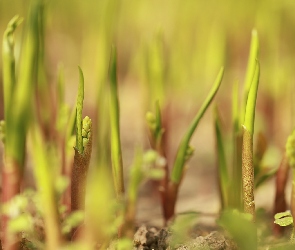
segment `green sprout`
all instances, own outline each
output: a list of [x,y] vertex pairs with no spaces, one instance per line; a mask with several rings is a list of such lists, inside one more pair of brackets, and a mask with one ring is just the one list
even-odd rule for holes
[[82,126],[83,128],[82,115],[83,108],[84,94],[84,78],[83,73],[80,67],[79,68],[79,79],[80,77],[78,88],[78,94],[76,108],[76,136],[76,148],[80,154],[82,154],[84,150],[83,143]]
[[109,73],[110,89],[110,116],[111,138],[111,156],[112,162],[113,176],[115,187],[116,194],[118,198],[124,194],[123,166],[122,159],[121,147],[120,134],[120,129],[119,118],[120,120],[119,107],[118,93],[117,84],[117,58],[116,49],[114,46],[111,53]]
[[[2,169],[2,203],[7,202],[20,193],[20,187],[22,179],[25,161],[26,143],[27,132],[31,118],[31,102],[34,90],[35,62],[37,57],[38,29],[38,14],[40,11],[40,6],[38,2],[31,4],[26,27],[25,34],[21,49],[21,59],[19,63],[19,73],[17,78],[15,72],[14,41],[14,32],[16,28],[22,21],[21,17],[16,16],[10,21],[4,34],[3,41],[3,54],[2,52],[3,65],[4,106],[5,128],[5,146],[4,165]],[[6,215],[1,216],[2,240],[2,247],[6,249],[18,249],[18,238],[16,234],[10,234],[7,227],[9,219]]]
[[[262,160],[267,148],[267,144],[262,135],[258,136],[256,151],[253,155],[253,138],[254,130],[255,110],[259,80],[260,69],[258,59],[258,38],[257,31],[253,29],[252,35],[249,58],[244,90],[246,101],[242,100],[241,111],[240,113],[239,104],[238,81],[235,82],[232,93],[232,115],[233,133],[232,131],[233,140],[232,144],[233,160],[231,171],[227,166],[223,140],[221,127],[219,125],[219,117],[215,118],[217,151],[220,176],[220,183],[222,207],[225,208],[228,206],[235,209],[241,210],[244,202],[244,211],[252,214],[254,219],[254,212],[255,208],[254,199],[254,187],[258,187],[269,178],[275,174],[276,169],[268,167],[264,167]],[[241,119],[243,119],[243,127],[240,126]],[[241,183],[243,183],[243,192],[242,187]],[[254,171],[255,173],[255,181],[254,178]]]
[[0,142],[1,140],[4,145],[5,143],[5,122],[6,121],[2,120],[0,122]]
[[221,198],[222,209],[228,208],[230,200],[230,191],[229,186],[230,188],[229,176],[228,171],[228,167],[226,162],[225,149],[222,136],[221,123],[219,114],[217,108],[215,110],[215,132],[216,136],[217,152],[218,163],[219,185],[220,192]]
[[[218,90],[223,76],[224,69],[222,67],[210,92],[201,107],[199,111],[192,122],[182,140],[179,146],[173,168],[169,180],[168,167],[166,163],[164,167],[165,174],[160,182],[160,190],[162,201],[162,205],[163,213],[165,220],[165,224],[174,214],[175,204],[180,183],[184,173],[184,165],[189,159],[192,155],[194,151],[193,147],[189,145],[192,136],[199,122],[212,101]],[[149,127],[150,133],[150,139],[152,148],[157,152],[164,157],[164,151],[162,143],[162,136],[164,132],[161,122],[161,114],[159,104],[157,101],[156,106],[156,113],[155,115],[150,112],[146,114],[146,119]]]
[[[240,124],[244,124],[245,121],[246,107],[248,104],[248,97],[251,87],[254,91],[254,88],[252,88],[253,78],[256,71],[257,60],[259,51],[259,43],[257,31],[254,29],[252,31],[249,56],[246,75],[245,77],[243,99],[240,106],[242,112],[238,112],[239,105],[238,101],[239,97],[238,92],[238,84],[236,84],[233,93],[233,107],[234,139],[233,146],[234,144],[233,175],[233,186],[234,184],[233,193],[233,207],[240,209],[242,205],[242,194],[241,189],[242,176],[241,167],[242,163],[243,141],[243,132]],[[253,130],[254,122],[254,117],[250,115],[248,110],[247,126],[250,126],[250,129]],[[255,102],[252,100],[251,104],[255,106]],[[254,112],[253,107],[252,108],[252,112]],[[256,101],[256,96],[254,97]],[[248,109],[251,107],[249,105]],[[253,117],[253,121],[251,120]]]
[[146,119],[151,135],[151,141],[152,147],[158,151],[159,153],[164,154],[162,144],[162,136],[163,138],[164,129],[162,128],[161,113],[159,102],[157,100],[156,105],[156,110],[154,115],[152,112],[148,112],[146,115]]
[[225,69],[221,68],[216,79],[214,84],[211,90],[206,99],[202,105],[199,111],[192,122],[187,131],[182,139],[178,149],[176,157],[171,175],[171,180],[175,183],[179,183],[182,177],[183,171],[184,166],[186,161],[189,144],[192,136],[202,117],[212,101],[218,90],[221,83],[223,76],[224,70]]
[[71,210],[73,211],[81,209],[83,210],[85,205],[86,179],[88,171],[91,156],[92,148],[92,123],[91,119],[87,116],[82,120],[82,116],[84,95],[84,79],[82,70],[79,67],[79,73],[80,77],[78,89],[78,93],[76,107],[76,143],[74,161],[71,178],[72,183],[71,186]]
[[239,104],[239,81],[235,81],[232,94],[232,119],[233,127],[232,134],[233,140],[232,138],[233,150],[233,164],[231,176],[232,176],[232,184],[233,188],[230,189],[231,194],[229,196],[230,200],[229,202],[232,208],[236,209],[241,210],[242,206],[242,193],[241,191],[242,187],[241,182],[242,184],[242,172],[241,168],[242,162],[242,135],[240,123]]
[[286,212],[282,212],[275,214],[274,219],[275,219],[274,223],[284,227],[287,226],[292,225],[293,223],[293,219],[292,215],[290,211],[284,211]]
[[258,61],[256,61],[256,68],[251,87],[248,96],[245,114],[245,119],[243,127],[243,135],[242,158],[242,165],[243,187],[244,212],[251,214],[253,216],[253,220],[255,220],[255,212],[254,189],[254,174],[253,151],[253,138],[254,130],[255,110],[257,95],[259,80],[260,69]]
[[160,106],[164,105],[165,99],[164,73],[165,69],[163,50],[163,33],[161,29],[159,29],[153,38],[147,49],[148,53],[147,56],[147,75],[149,87],[148,90],[149,94],[148,98],[151,104],[155,104],[156,99]]
[[245,111],[246,105],[248,98],[248,94],[250,90],[253,81],[253,77],[255,73],[256,69],[256,61],[258,57],[259,49],[259,42],[257,30],[253,29],[255,30],[252,30],[251,42],[249,55],[248,62],[247,70],[244,84],[245,88],[244,89],[244,99],[242,103],[241,108],[240,125],[244,122]]
[[48,158],[48,152],[47,146],[42,137],[41,130],[37,126],[32,129],[32,139],[34,152],[33,156],[34,166],[34,170],[35,178],[37,182],[37,186],[40,198],[44,208],[45,229],[46,239],[46,249],[57,249],[61,246],[62,242],[62,238],[60,220],[58,210],[57,200],[56,199],[57,193],[55,189],[54,171],[52,171],[51,166],[53,161],[51,162],[48,160],[55,158],[53,157]]
[[125,219],[123,229],[123,235],[132,238],[134,233],[135,224],[136,206],[137,201],[138,193],[140,186],[144,181],[148,179],[157,180],[163,178],[164,173],[161,162],[162,158],[156,151],[150,150],[144,153],[143,153],[141,149],[136,149],[134,158],[133,163],[130,170],[129,184],[128,189],[126,200],[126,206]]
[[4,91],[4,109],[5,107],[4,113],[7,117],[8,115],[10,110],[11,100],[12,96],[15,89],[16,82],[15,71],[14,45],[14,33],[17,27],[22,23],[23,19],[18,16],[16,16],[12,18],[7,27],[4,34],[2,55],[3,63],[3,79],[4,87],[3,85]]

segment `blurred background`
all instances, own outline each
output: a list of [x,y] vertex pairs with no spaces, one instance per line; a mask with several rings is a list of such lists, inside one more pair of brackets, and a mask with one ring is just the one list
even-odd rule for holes
[[[110,49],[113,44],[117,46],[118,56],[118,73],[121,114],[121,132],[123,148],[123,160],[126,168],[131,164],[136,144],[149,148],[145,118],[145,113],[149,110],[154,111],[154,100],[160,100],[161,106],[167,110],[169,127],[167,134],[167,156],[170,166],[174,158],[180,139],[208,93],[221,66],[225,66],[225,75],[220,89],[215,100],[220,110],[225,134],[232,131],[231,104],[233,84],[238,81],[242,93],[249,51],[252,29],[257,29],[260,45],[260,60],[261,70],[256,117],[255,133],[262,132],[266,135],[269,147],[267,164],[276,166],[280,162],[286,140],[294,126],[295,90],[294,78],[295,52],[295,2],[291,0],[259,0],[226,1],[178,0],[104,0],[94,1],[66,0],[60,1],[52,0],[45,3],[45,52],[44,56],[47,81],[52,85],[56,84],[59,64],[63,64],[66,87],[66,100],[72,107],[75,101],[79,76],[77,66],[81,65],[85,78],[85,114],[94,118],[98,134],[102,123],[103,111],[108,113],[104,102],[104,89],[107,79]],[[180,200],[177,206],[177,211],[198,210],[209,212],[217,212],[219,207],[215,170],[216,166],[212,108],[210,108],[199,125],[191,143],[195,148],[195,154],[188,164],[189,168],[180,191]],[[3,34],[9,20],[16,14],[26,18],[29,4],[29,0],[0,0],[0,34]],[[160,216],[159,202],[150,199],[152,192],[146,184],[139,202],[139,220],[145,220],[147,213]],[[18,58],[22,39],[23,24],[17,29],[15,51]],[[2,61],[0,61],[0,119],[3,119]],[[270,188],[267,200],[272,205],[273,190]],[[99,158],[99,141],[95,153]]]

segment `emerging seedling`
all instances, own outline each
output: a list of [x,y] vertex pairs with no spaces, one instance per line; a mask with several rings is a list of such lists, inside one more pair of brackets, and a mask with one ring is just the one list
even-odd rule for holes
[[254,174],[253,151],[253,140],[254,128],[255,110],[259,79],[260,70],[258,60],[256,63],[256,68],[251,87],[248,96],[245,114],[245,119],[243,127],[243,135],[242,158],[242,167],[243,189],[244,212],[252,215],[255,221],[255,212],[254,189]]
[[48,158],[47,145],[42,137],[41,129],[38,127],[34,127],[31,132],[32,136],[32,140],[34,147],[33,162],[34,160],[34,170],[35,178],[37,183],[38,193],[41,201],[44,208],[43,213],[44,214],[46,242],[46,249],[57,249],[61,247],[62,241],[61,227],[57,200],[56,198],[57,194],[55,187],[55,180],[54,182],[55,174],[51,167],[53,162],[54,157]]
[[118,93],[117,86],[117,59],[116,48],[113,46],[111,54],[109,71],[110,91],[110,116],[111,138],[111,154],[112,164],[113,176],[117,198],[120,198],[124,193],[123,167],[121,148],[120,133],[120,126],[119,122],[120,118],[119,107]]
[[82,209],[83,211],[85,203],[86,179],[91,156],[92,148],[92,130],[91,132],[92,124],[91,120],[87,115],[82,121],[82,116],[84,93],[84,79],[82,70],[79,68],[80,79],[79,81],[78,94],[76,108],[76,143],[74,161],[71,178],[71,211]]
[[[163,181],[161,187],[160,191],[162,195],[162,202],[163,212],[164,218],[166,223],[174,214],[175,206],[177,198],[178,191],[181,180],[184,174],[184,169],[185,164],[193,153],[193,148],[189,145],[191,138],[199,123],[202,117],[212,101],[218,90],[222,80],[224,70],[222,67],[211,90],[191,124],[182,139],[179,146],[170,178],[168,174],[168,167],[165,168],[166,173]],[[156,115],[152,115],[148,112],[147,118],[150,131],[152,145],[156,151],[161,150],[161,138],[163,131],[161,127],[161,119],[159,109],[156,105]]]
[[254,130],[255,110],[256,102],[259,80],[260,70],[260,66],[258,60],[258,52],[259,46],[257,32],[256,30],[252,30],[252,37],[249,60],[248,61],[248,66],[245,83],[245,90],[244,94],[247,101],[242,103],[245,104],[246,102],[245,109],[243,104],[242,108],[242,115],[244,114],[246,115],[241,117],[243,124],[243,134],[242,157],[242,170],[243,190],[244,212],[251,214],[253,216],[253,220],[255,220],[255,212],[254,189],[254,174],[253,151],[253,138]]
[[228,167],[226,161],[225,150],[222,135],[222,134],[220,117],[216,106],[215,113],[215,127],[216,141],[217,153],[218,161],[219,189],[221,200],[222,209],[228,208],[230,204],[230,200],[232,193],[230,189],[231,184],[229,180]]
[[[2,190],[1,199],[3,204],[9,201],[16,195],[19,194],[24,167],[25,157],[25,151],[26,137],[30,119],[31,107],[30,107],[34,89],[33,85],[34,81],[35,71],[34,63],[36,59],[36,50],[38,38],[38,14],[40,10],[40,5],[36,3],[31,6],[29,16],[27,22],[27,27],[21,50],[21,59],[19,65],[19,74],[16,78],[15,70],[14,47],[14,39],[13,35],[16,28],[23,20],[16,16],[10,21],[4,34],[3,41],[3,54],[2,52],[3,63],[4,106],[5,126],[5,142],[4,165],[2,169]],[[9,250],[18,248],[16,235],[9,233],[7,228],[9,219],[6,215],[2,215],[1,219],[2,237],[2,247]]]
[[128,190],[126,200],[126,210],[124,218],[123,235],[128,237],[132,239],[134,234],[134,228],[136,227],[135,222],[136,209],[136,205],[138,193],[140,186],[144,181],[149,179],[156,180],[161,180],[165,174],[164,170],[163,165],[165,165],[165,159],[154,150],[150,150],[144,153],[140,149],[136,149],[135,155],[133,163],[131,167],[130,174]]

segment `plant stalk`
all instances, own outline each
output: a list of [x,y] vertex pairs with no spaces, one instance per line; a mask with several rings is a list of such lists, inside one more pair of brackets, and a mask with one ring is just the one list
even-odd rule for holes
[[109,73],[110,87],[110,116],[111,138],[111,156],[112,162],[113,176],[117,198],[120,198],[124,193],[123,165],[122,158],[121,148],[120,133],[120,124],[119,119],[120,121],[119,101],[118,97],[117,80],[117,56],[116,49],[114,46],[111,53]]
[[80,153],[75,147],[75,151],[74,162],[71,177],[71,211],[80,210],[84,210],[85,206],[85,202],[86,180],[90,161],[91,157],[92,147],[92,136],[90,136],[89,140],[85,148],[84,149],[83,153]]
[[46,144],[42,137],[40,128],[36,127],[32,131],[32,136],[34,148],[34,153],[33,157],[34,163],[34,172],[38,190],[39,195],[44,208],[45,231],[46,239],[46,249],[50,250],[53,249],[59,249],[61,246],[63,240],[62,239],[61,228],[56,193],[54,182],[54,175],[50,167],[50,161],[48,161],[48,153],[46,148]]
[[242,157],[242,167],[243,189],[244,212],[252,215],[254,222],[255,220],[255,212],[254,189],[254,174],[253,151],[253,137],[254,131],[255,109],[259,82],[260,68],[259,63],[260,62],[256,61],[256,69],[248,96],[245,114],[245,119],[243,127],[243,134]]
[[242,158],[242,167],[243,187],[243,191],[244,197],[243,195],[244,207],[244,212],[247,213],[251,214],[253,217],[253,221],[255,221],[255,211],[254,190],[254,176],[253,155],[253,137],[251,133],[245,128],[247,127],[243,127],[243,137]]

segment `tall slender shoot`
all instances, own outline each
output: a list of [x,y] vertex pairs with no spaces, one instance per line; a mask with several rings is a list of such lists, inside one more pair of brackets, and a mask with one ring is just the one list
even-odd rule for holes
[[248,96],[245,115],[245,119],[243,127],[243,135],[242,158],[242,165],[243,187],[243,194],[244,208],[244,212],[252,215],[254,222],[255,220],[255,211],[254,188],[254,175],[253,152],[253,139],[254,129],[255,111],[257,95],[258,90],[260,69],[258,60],[256,63],[256,69]]
[[87,115],[82,121],[82,117],[84,94],[84,77],[81,68],[79,68],[79,74],[80,78],[78,88],[78,93],[76,107],[76,143],[74,161],[71,177],[71,211],[79,210],[83,210],[85,206],[85,202],[86,182],[89,165],[91,156],[92,148],[92,123],[91,119]]
[[122,158],[121,148],[120,131],[120,116],[118,95],[117,76],[117,54],[116,49],[114,46],[112,49],[110,61],[109,72],[110,94],[110,115],[111,137],[111,152],[112,166],[113,176],[116,194],[119,199],[124,193],[123,165]]

